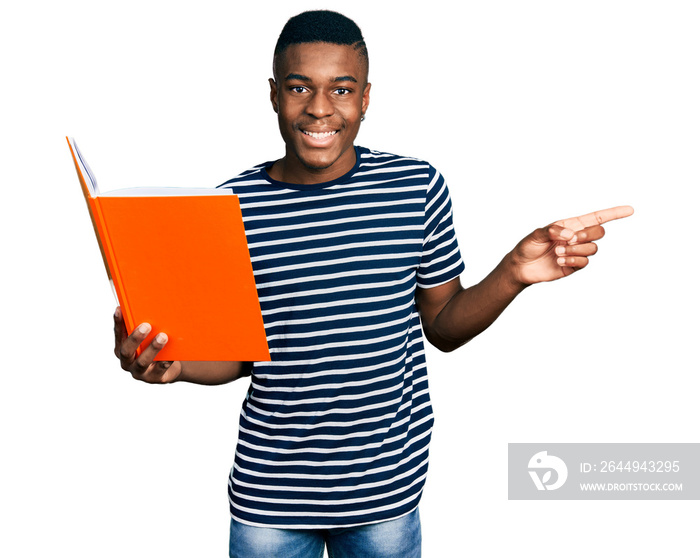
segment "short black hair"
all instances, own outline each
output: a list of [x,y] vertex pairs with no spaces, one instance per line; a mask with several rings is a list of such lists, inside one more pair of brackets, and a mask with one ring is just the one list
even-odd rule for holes
[[367,48],[361,30],[353,20],[337,12],[326,10],[317,10],[304,12],[289,19],[282,30],[275,47],[274,54],[275,58],[291,45],[318,42],[353,46],[364,59],[369,64]]

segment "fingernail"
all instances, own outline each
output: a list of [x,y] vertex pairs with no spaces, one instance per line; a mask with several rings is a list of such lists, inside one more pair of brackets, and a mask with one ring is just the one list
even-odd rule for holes
[[562,257],[557,259],[557,264],[561,266],[564,266],[566,262],[566,259]]
[[574,231],[570,229],[563,229],[561,233],[561,236],[566,239],[572,239],[573,236],[574,238]]
[[555,249],[555,253],[560,256],[564,255],[566,252],[566,251],[565,247],[561,246],[557,246]]
[[158,343],[163,344],[167,343],[168,339],[167,335],[163,333],[159,333],[155,338]]
[[150,324],[144,323],[140,325],[139,325],[137,329],[139,333],[144,334],[148,334],[151,330],[151,328]]

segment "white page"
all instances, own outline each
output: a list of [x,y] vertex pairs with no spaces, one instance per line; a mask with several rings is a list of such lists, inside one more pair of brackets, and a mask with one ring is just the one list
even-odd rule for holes
[[100,192],[95,177],[85,159],[80,151],[74,138],[69,137],[68,140],[76,156],[81,173],[87,184],[91,197],[121,197],[176,196],[226,195],[231,195],[232,191],[228,189],[181,187],[133,187]]

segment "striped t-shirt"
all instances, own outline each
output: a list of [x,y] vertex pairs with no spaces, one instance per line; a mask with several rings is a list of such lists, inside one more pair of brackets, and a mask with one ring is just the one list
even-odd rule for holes
[[328,528],[359,525],[397,518],[417,508],[428,469],[428,448],[433,421],[420,321],[415,305],[415,287],[431,288],[456,278],[464,268],[454,234],[449,193],[440,173],[423,161],[356,147],[357,161],[352,171],[332,182],[310,185],[292,185],[272,180],[265,169],[273,163],[262,164],[223,184],[239,196],[272,361],[254,364],[250,387],[241,411],[239,439],[229,482],[230,507],[233,518],[246,524],[290,528]]

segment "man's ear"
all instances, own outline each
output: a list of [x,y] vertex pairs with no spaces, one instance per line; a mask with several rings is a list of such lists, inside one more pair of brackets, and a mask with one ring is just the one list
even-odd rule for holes
[[270,99],[275,113],[278,113],[277,85],[274,79],[270,77],[269,81],[270,87]]
[[364,89],[362,97],[362,115],[364,116],[369,106],[370,99],[370,95],[371,83],[367,83]]

